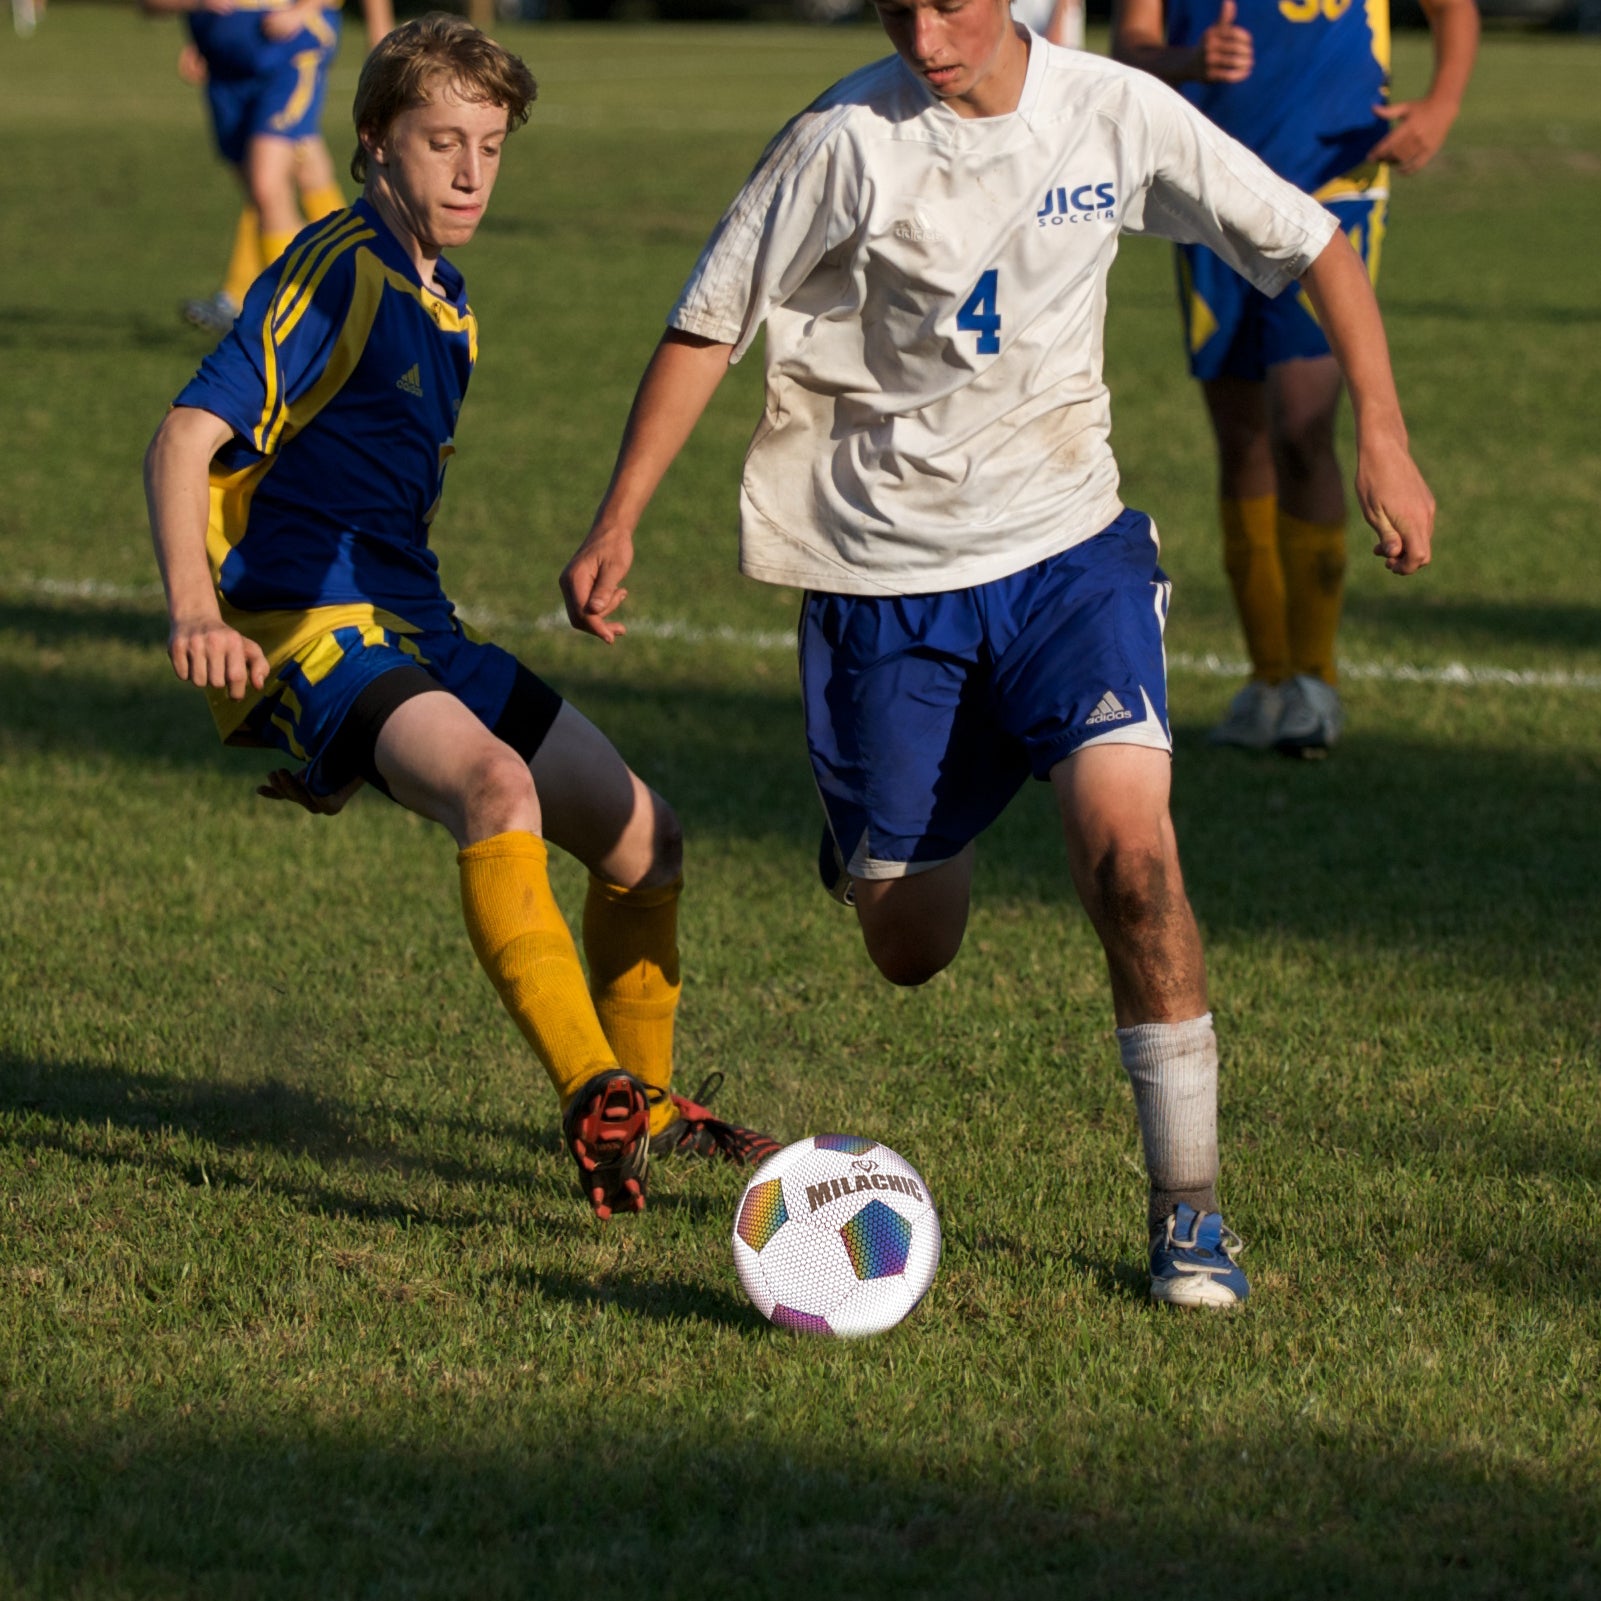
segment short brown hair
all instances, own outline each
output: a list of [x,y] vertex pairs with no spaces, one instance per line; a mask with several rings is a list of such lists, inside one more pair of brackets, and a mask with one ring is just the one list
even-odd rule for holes
[[506,108],[509,132],[524,125],[538,88],[527,66],[460,16],[436,11],[401,24],[384,37],[368,57],[360,76],[352,112],[359,140],[349,168],[357,183],[365,183],[368,167],[367,141],[380,142],[397,116],[408,109],[432,103],[435,86],[443,82],[454,86],[464,99]]

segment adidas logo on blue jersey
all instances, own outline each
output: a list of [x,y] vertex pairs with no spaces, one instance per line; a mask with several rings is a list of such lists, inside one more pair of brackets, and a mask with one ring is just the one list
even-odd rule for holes
[[423,389],[420,377],[419,364],[414,364],[396,382],[396,387],[413,396],[422,397]]
[[1133,719],[1134,714],[1124,706],[1115,694],[1109,690],[1103,695],[1095,708],[1087,719],[1087,725],[1096,725]]
[[1047,190],[1042,206],[1036,214],[1037,226],[1042,227],[1089,222],[1114,223],[1117,219],[1115,189],[1112,181],[1083,185],[1072,188],[1061,186]]

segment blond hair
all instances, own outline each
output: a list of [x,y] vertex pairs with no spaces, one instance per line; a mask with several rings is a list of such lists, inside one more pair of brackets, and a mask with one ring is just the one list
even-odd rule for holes
[[357,183],[366,183],[369,146],[383,141],[394,119],[406,110],[432,103],[437,87],[447,83],[465,100],[502,107],[508,112],[508,133],[524,125],[538,88],[527,66],[460,16],[437,11],[404,23],[389,32],[368,57],[360,76],[352,112],[359,140],[349,168]]

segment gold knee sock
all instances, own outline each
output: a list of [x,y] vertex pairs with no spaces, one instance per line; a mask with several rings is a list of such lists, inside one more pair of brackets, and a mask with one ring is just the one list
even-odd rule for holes
[[253,206],[246,205],[241,211],[223,284],[223,291],[236,306],[241,306],[251,285],[266,265],[261,253],[261,239],[258,214]]
[[261,237],[261,249],[265,265],[270,266],[283,254],[295,236],[295,231],[278,233],[263,230]]
[[1243,499],[1222,498],[1220,510],[1224,539],[1224,563],[1256,680],[1278,684],[1290,676],[1291,668],[1285,616],[1285,577],[1280,562],[1276,497],[1268,496]]
[[308,223],[314,222],[345,208],[346,202],[343,192],[336,182],[323,186],[316,186],[303,191],[301,195],[301,207]]
[[464,918],[474,951],[509,1012],[545,1066],[565,1108],[575,1091],[589,1078],[617,1065],[595,1012],[572,937],[551,892],[547,874],[547,851],[544,841],[527,832],[507,832],[469,846],[458,854]]
[[671,1083],[674,1021],[681,988],[676,928],[682,877],[658,888],[630,890],[591,875],[584,913],[583,941],[595,1011],[619,1064],[647,1085],[664,1093],[652,1106],[651,1132],[658,1135],[677,1115],[666,1095]]
[[1317,677],[1332,686],[1336,681],[1335,650],[1347,560],[1345,523],[1309,523],[1281,511],[1278,517],[1278,539],[1285,586],[1289,657],[1292,672]]

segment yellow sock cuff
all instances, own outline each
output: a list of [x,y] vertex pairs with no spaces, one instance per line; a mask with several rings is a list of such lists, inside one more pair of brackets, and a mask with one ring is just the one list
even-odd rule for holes
[[1287,639],[1291,669],[1295,673],[1316,677],[1333,686],[1336,682],[1336,639],[1342,606],[1347,557],[1345,522],[1323,523],[1304,520],[1281,510],[1278,517],[1278,541],[1286,593]]
[[592,875],[585,904],[583,939],[595,1009],[612,1050],[623,1067],[661,1095],[652,1106],[652,1133],[659,1133],[675,1114],[666,1096],[671,1086],[674,1025],[682,985],[677,940],[677,905],[682,889],[681,876],[667,885],[632,890]]
[[223,281],[223,291],[236,306],[241,306],[250,287],[265,265],[261,252],[261,241],[258,212],[251,205],[242,209],[237,223],[229,261]]
[[295,237],[294,232],[270,232],[263,230],[261,236],[261,251],[265,265],[269,266],[281,256]]
[[1220,517],[1224,538],[1224,562],[1252,665],[1254,678],[1274,684],[1290,677],[1291,669],[1285,610],[1285,580],[1279,553],[1277,497],[1273,496],[1236,499],[1224,497],[1220,501]]
[[315,186],[302,191],[301,206],[308,223],[314,223],[335,212],[345,208],[346,202],[343,192],[336,183],[325,186]]
[[458,855],[464,918],[473,949],[508,1011],[545,1066],[564,1107],[587,1078],[617,1066],[588,991],[571,934],[549,887],[545,841],[527,832],[507,832],[466,847]]

